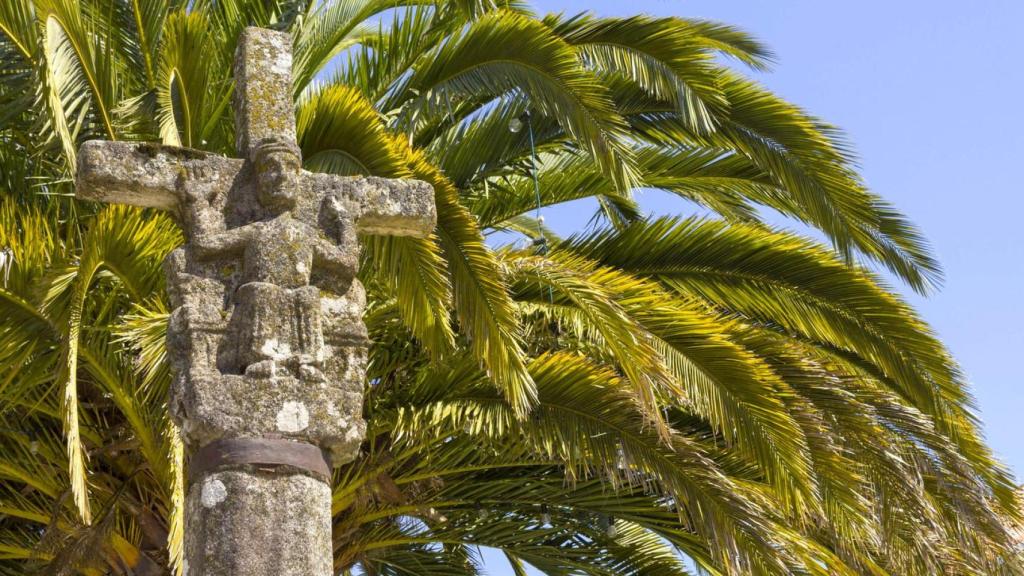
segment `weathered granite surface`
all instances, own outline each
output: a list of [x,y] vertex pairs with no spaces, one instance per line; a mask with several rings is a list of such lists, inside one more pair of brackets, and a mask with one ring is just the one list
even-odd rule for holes
[[[368,339],[362,319],[366,295],[356,276],[359,258],[358,233],[427,236],[436,222],[432,188],[424,182],[337,176],[304,172],[296,140],[291,88],[290,36],[250,27],[243,32],[236,57],[236,143],[242,160],[192,150],[151,144],[98,141],[86,142],[80,151],[76,193],[80,198],[158,208],[174,213],[187,240],[164,261],[171,307],[167,345],[172,374],[170,408],[190,451],[224,438],[276,438],[318,445],[336,465],[355,458],[366,429],[361,413]],[[303,575],[330,574],[330,494],[326,484],[299,471],[234,463],[211,472],[190,487],[186,520],[187,554],[192,574]]]
[[[330,487],[325,483],[302,474],[279,471],[231,470],[209,474],[190,490],[186,504],[186,516],[189,520],[185,538],[186,576],[221,576],[262,575],[327,576],[332,575]],[[329,552],[310,555],[310,549]]]

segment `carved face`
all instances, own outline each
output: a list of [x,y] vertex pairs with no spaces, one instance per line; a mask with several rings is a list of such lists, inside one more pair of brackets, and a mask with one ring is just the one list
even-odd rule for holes
[[277,213],[289,210],[295,206],[297,198],[299,176],[301,171],[301,159],[297,149],[289,143],[272,139],[263,140],[257,145],[254,163],[256,188],[259,201],[265,207]]

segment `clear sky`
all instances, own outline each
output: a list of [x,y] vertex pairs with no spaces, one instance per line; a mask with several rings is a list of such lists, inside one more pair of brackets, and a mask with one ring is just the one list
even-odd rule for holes
[[[1019,0],[856,0],[628,0],[533,0],[537,10],[572,13],[589,10],[599,15],[649,14],[707,18],[739,26],[767,44],[778,57],[773,71],[756,77],[770,89],[845,130],[861,158],[862,173],[871,187],[910,217],[927,235],[947,274],[944,289],[927,299],[903,291],[949,346],[971,380],[991,446],[1024,482],[1024,394],[1020,367],[1024,352],[1024,200],[1020,177],[1024,167],[1024,39],[1024,3]],[[580,225],[579,210],[555,207],[544,211],[547,223],[563,234]],[[681,200],[651,194],[640,198],[645,209],[657,212],[678,212],[689,209]],[[491,574],[512,574],[498,562],[487,562]]]

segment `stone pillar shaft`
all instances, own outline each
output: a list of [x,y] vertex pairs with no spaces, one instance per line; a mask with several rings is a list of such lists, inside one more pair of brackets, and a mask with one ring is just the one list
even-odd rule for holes
[[211,472],[190,486],[186,506],[185,555],[188,576],[330,576],[333,572],[331,537],[331,490],[327,483],[300,472],[288,472],[279,468],[265,471],[249,467]]

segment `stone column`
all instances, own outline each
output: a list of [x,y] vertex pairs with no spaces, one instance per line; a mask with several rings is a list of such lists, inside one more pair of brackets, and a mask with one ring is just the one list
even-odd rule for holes
[[368,340],[362,319],[366,296],[356,276],[359,257],[358,233],[427,237],[437,221],[432,187],[422,182],[314,174],[303,171],[294,118],[291,77],[291,38],[285,33],[247,27],[240,38],[235,65],[238,160],[193,150],[142,143],[92,141],[82,145],[75,194],[83,199],[150,207],[174,212],[187,240],[165,260],[171,312],[166,347],[172,376],[169,407],[190,454],[185,516],[185,569],[190,576],[329,576],[333,573],[330,470],[357,457],[365,432],[362,411]]
[[326,482],[299,471],[265,470],[243,466],[220,470],[207,474],[192,485],[187,498],[186,564],[188,576],[328,576],[333,574],[331,536],[331,490]]
[[[329,465],[316,442],[317,434],[304,435],[310,430],[309,404],[324,400],[311,385],[296,379],[297,374],[285,373],[262,379],[216,374],[212,378],[228,386],[215,386],[223,391],[261,396],[247,417],[259,422],[252,431],[260,435],[254,439],[215,440],[199,449],[190,460],[191,479],[186,502],[185,556],[189,574],[207,576],[330,576],[334,570],[331,540],[331,498]],[[295,124],[291,93],[291,36],[260,28],[247,28],[239,40],[235,62],[237,147],[239,154],[254,161],[258,187],[263,167],[256,163],[257,145],[268,139],[287,143],[295,141]],[[244,297],[236,291],[235,314],[256,306],[266,308],[285,318],[290,313],[288,301],[241,302]],[[221,429],[230,437],[240,434],[237,427],[226,421]],[[242,391],[230,384],[243,384]],[[234,415],[245,411],[227,410]],[[280,463],[293,458],[291,465]],[[258,236],[249,242],[261,242]]]

